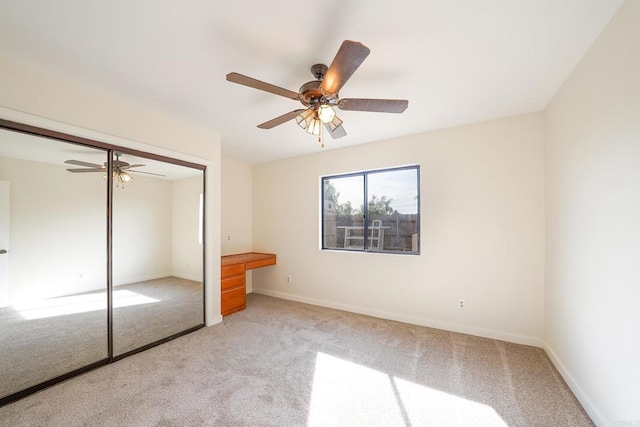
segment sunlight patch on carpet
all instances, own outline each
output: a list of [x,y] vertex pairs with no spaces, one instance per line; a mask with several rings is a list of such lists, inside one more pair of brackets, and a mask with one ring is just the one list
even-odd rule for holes
[[[20,314],[24,319],[29,320],[39,319],[81,313],[107,309],[107,298],[105,292],[100,293],[84,294],[33,301],[24,302],[13,306]],[[113,304],[114,308],[125,307],[160,302],[160,300],[146,296],[127,290],[118,290],[113,292]]]
[[344,425],[436,425],[459,426],[480,425],[506,427],[506,423],[490,406],[411,382],[368,367],[319,352],[316,360],[308,422],[309,426]]

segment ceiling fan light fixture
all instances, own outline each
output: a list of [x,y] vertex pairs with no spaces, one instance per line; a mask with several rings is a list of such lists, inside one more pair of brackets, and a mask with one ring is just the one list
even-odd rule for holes
[[330,105],[324,104],[325,105],[321,105],[318,109],[318,116],[323,123],[329,123],[333,120],[336,115],[335,111]]
[[[116,187],[119,187],[120,185],[130,181],[134,178],[133,177],[125,171],[121,170],[113,170],[112,174],[112,178],[116,185]],[[106,174],[105,174],[101,177],[106,181],[108,175]]]
[[309,108],[301,113],[297,116],[296,117],[296,121],[298,125],[302,128],[306,130],[308,127],[312,118],[313,112],[313,110]]
[[307,128],[306,129],[307,133],[311,134],[312,135],[320,135],[320,130],[322,123],[320,119],[316,117],[312,119],[311,120]]
[[132,176],[126,172],[124,171],[120,171],[118,174],[118,179],[122,182],[129,182],[132,178]]
[[342,125],[343,121],[336,115],[334,115],[333,119],[329,122],[327,123],[327,127],[328,125],[330,131],[332,132],[340,126]]

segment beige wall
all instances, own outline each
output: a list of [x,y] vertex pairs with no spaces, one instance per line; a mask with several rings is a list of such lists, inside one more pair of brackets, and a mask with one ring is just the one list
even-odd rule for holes
[[172,181],[172,270],[174,276],[196,281],[202,281],[203,269],[203,248],[199,238],[200,228],[200,198],[203,188],[203,180],[201,176]]
[[[172,276],[172,183],[168,181],[136,175],[133,181],[123,189],[117,187],[113,197],[113,284],[116,286],[164,277]],[[101,192],[102,203],[106,202],[105,192]],[[101,176],[92,179],[102,180]]]
[[[278,253],[278,263],[275,267],[254,271],[253,291],[261,293],[434,327],[542,346],[543,326],[544,226],[543,128],[542,114],[526,115],[349,148],[323,151],[313,155],[257,165],[253,169],[253,249]],[[320,177],[325,175],[396,166],[419,163],[421,178],[421,252],[420,256],[319,251]],[[458,299],[465,299],[468,307],[463,310],[457,308]],[[292,276],[292,283],[287,283],[286,276]],[[340,141],[326,141],[337,145]]]
[[600,425],[628,425],[640,423],[640,314],[637,303],[640,298],[640,53],[640,2],[627,0],[545,111],[546,155],[546,203],[547,221],[546,244],[546,316],[545,339],[548,352],[596,423]]
[[221,214],[222,218],[221,235],[221,251],[223,255],[252,251],[252,166],[248,163],[225,156],[222,156],[222,191]]
[[206,242],[205,285],[206,289],[207,325],[221,321],[219,288],[220,272],[220,154],[220,137],[216,133],[154,110],[147,106],[134,105],[122,97],[91,91],[50,75],[42,70],[37,70],[0,58],[0,67],[2,74],[0,81],[0,118],[20,122],[127,147],[207,165],[206,182]]
[[[106,240],[105,204],[106,188],[103,179],[80,179],[67,172],[64,166],[0,157],[0,180],[8,181],[10,186],[9,208],[10,212],[9,231],[11,239],[8,282],[8,303],[12,304],[36,296],[44,298],[66,295],[105,288]],[[7,135],[1,134],[0,145],[5,141],[1,139]]]

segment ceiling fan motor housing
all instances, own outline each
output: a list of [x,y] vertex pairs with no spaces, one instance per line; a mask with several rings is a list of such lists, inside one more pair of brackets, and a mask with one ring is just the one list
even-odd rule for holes
[[318,80],[322,81],[327,72],[328,68],[325,64],[314,64],[311,68],[311,72],[314,77]]
[[320,90],[321,80],[315,80],[306,83],[301,86],[299,92],[301,96],[301,103],[306,106],[310,107],[319,103],[320,103],[323,96],[322,92]]
[[328,99],[327,94],[323,93],[320,87],[327,71],[328,67],[324,64],[314,64],[311,68],[311,72],[317,80],[307,82],[300,87],[299,92],[301,96],[301,103],[308,107],[315,107],[324,104],[329,104],[329,100],[337,100],[338,94],[336,93]]

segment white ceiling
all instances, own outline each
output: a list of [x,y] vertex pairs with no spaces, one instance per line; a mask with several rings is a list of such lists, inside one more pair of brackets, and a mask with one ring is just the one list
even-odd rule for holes
[[340,140],[326,139],[326,150],[544,109],[621,4],[623,0],[421,0],[417,1],[329,0],[315,3],[290,0],[261,1],[217,0],[131,0],[127,1],[79,0],[0,0],[0,55],[101,92],[108,93],[213,130],[221,135],[224,154],[256,163],[321,151],[315,137],[307,135],[293,120],[271,130],[258,129],[256,125],[302,106],[289,99],[227,82],[224,76],[232,70],[294,91],[312,78],[309,67],[318,62],[329,65],[342,41],[348,39],[364,43],[372,52],[340,92],[341,97],[409,99],[409,107],[402,115],[339,111],[348,135]]

